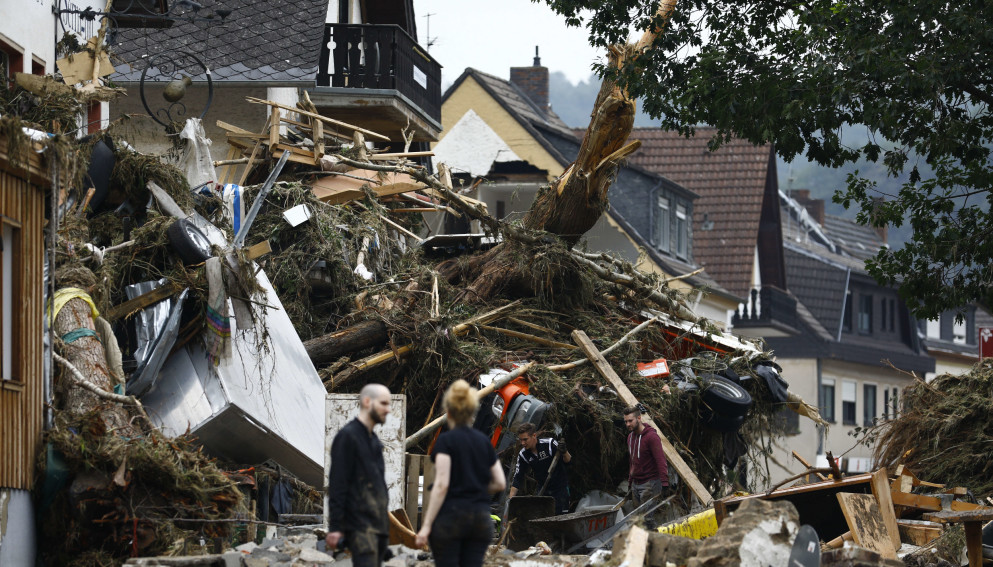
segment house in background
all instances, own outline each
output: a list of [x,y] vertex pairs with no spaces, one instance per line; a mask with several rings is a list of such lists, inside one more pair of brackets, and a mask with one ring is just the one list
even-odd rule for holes
[[935,370],[923,377],[928,381],[939,375],[946,374],[959,375],[971,369],[979,360],[979,344],[981,329],[993,327],[993,315],[984,309],[975,305],[970,305],[958,310],[951,310],[944,312],[936,319],[918,322],[918,332],[929,355],[935,359]]
[[[697,127],[695,137],[687,138],[655,128],[636,128],[631,137],[642,141],[642,147],[629,158],[630,164],[665,177],[699,195],[689,212],[682,203],[658,199],[649,205],[663,220],[675,210],[676,220],[692,219],[693,261],[731,295],[743,298],[745,309],[754,302],[766,305],[763,316],[733,321],[735,334],[753,337],[783,336],[795,333],[795,321],[792,315],[794,300],[788,296],[783,258],[775,153],[770,145],[756,146],[746,141],[733,139],[712,153],[706,145],[715,132],[713,128]],[[654,234],[653,243],[659,249],[671,248],[673,242],[664,240],[665,230]],[[728,320],[736,310],[736,305],[727,313]]]
[[[850,432],[896,416],[902,391],[913,382],[911,371],[922,377],[936,367],[917,334],[918,325],[894,288],[880,286],[866,272],[864,262],[885,245],[885,235],[840,217],[824,214],[824,202],[811,199],[806,191],[794,191],[792,197],[781,191],[784,260],[789,295],[796,299],[796,335],[764,337],[795,392],[808,401],[816,400],[822,417],[832,424],[827,431],[803,421],[776,457],[780,463],[792,463],[792,450],[809,462],[826,464],[825,453],[830,450],[835,456],[846,455],[840,466],[851,473],[872,470],[872,448],[857,444]],[[773,482],[804,470],[797,464],[789,470],[773,471]]]
[[[446,127],[434,149],[436,163],[444,163],[452,168],[453,174],[466,180],[483,179],[470,195],[486,203],[489,211],[499,218],[519,219],[529,208],[538,190],[559,176],[575,157],[581,141],[573,130],[567,127],[549,106],[548,71],[536,56],[532,66],[511,68],[509,80],[468,68],[444,94],[441,120]],[[609,191],[610,209],[587,234],[580,245],[592,251],[605,251],[630,262],[641,270],[674,276],[695,271],[692,227],[688,221],[696,194],[671,180],[637,167],[626,166],[619,169],[616,181]],[[729,312],[741,301],[704,273],[671,284],[688,294],[696,313],[726,327]],[[437,214],[425,215],[430,231],[465,232],[470,226],[459,226]],[[666,200],[673,205],[664,219],[646,203]],[[661,230],[665,230],[668,249],[653,245]]]
[[[222,159],[228,151],[226,131],[217,125],[218,120],[250,131],[261,132],[270,111],[267,105],[246,103],[248,95],[294,107],[306,90],[320,114],[385,135],[393,152],[403,150],[406,130],[413,143],[411,150],[436,139],[440,131],[440,65],[416,43],[412,0],[353,2],[321,0],[206,0],[195,12],[190,8],[172,26],[148,30],[125,30],[118,34],[112,52],[129,65],[119,65],[122,71],[111,78],[118,84],[128,87],[130,96],[118,100],[112,107],[112,115],[146,114],[142,96],[154,114],[170,108],[174,120],[203,116],[203,124],[214,159]],[[162,129],[148,126],[135,145],[142,151],[160,152],[171,146]],[[182,100],[173,106],[162,97],[169,79],[186,76],[192,80]],[[142,75],[152,58],[155,67],[147,72],[142,92]],[[203,65],[182,57],[182,53],[192,53]],[[208,86],[206,68],[210,69]]]

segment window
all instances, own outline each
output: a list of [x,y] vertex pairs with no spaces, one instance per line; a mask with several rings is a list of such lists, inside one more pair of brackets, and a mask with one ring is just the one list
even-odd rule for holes
[[846,380],[842,382],[842,422],[846,425],[856,425],[856,406],[857,386],[854,381]]
[[659,196],[657,204],[656,241],[656,245],[659,250],[666,253],[670,252],[670,204],[668,198]]
[[852,329],[852,314],[853,310],[852,305],[853,299],[853,295],[850,291],[846,291],[844,306],[842,321],[843,330],[850,333]]
[[505,201],[501,200],[496,200],[496,219],[503,219],[506,214],[506,210]]
[[890,397],[890,391],[888,388],[884,390],[884,394],[883,415],[883,419],[889,419]]
[[0,344],[0,375],[3,381],[20,381],[15,365],[16,355],[19,351],[20,317],[20,308],[22,301],[20,296],[21,254],[21,244],[20,225],[2,217],[2,243],[0,243]]
[[858,309],[857,328],[860,334],[867,334],[872,332],[872,317],[873,301],[871,295],[860,295]]
[[863,409],[863,425],[867,427],[871,426],[874,424],[876,416],[876,385],[864,384]]
[[953,323],[952,332],[952,342],[959,344],[966,344],[966,322],[963,316],[963,319],[956,318]]
[[896,299],[889,299],[889,330],[892,331],[896,330],[895,320],[896,316]]
[[899,402],[898,398],[899,396],[898,392],[898,388],[892,388],[892,415],[893,419],[897,419],[899,412]]
[[835,411],[834,407],[835,397],[835,384],[834,379],[821,379],[820,394],[820,406],[819,410],[822,417],[827,421],[833,423],[835,420]]
[[688,241],[689,237],[686,206],[682,205],[677,205],[676,210],[676,255],[681,258],[687,258],[688,254]]
[[888,322],[887,313],[887,301],[884,297],[881,301],[881,330],[886,331]]
[[938,318],[927,320],[925,333],[927,338],[935,339],[940,338],[941,334],[940,330],[940,319]]

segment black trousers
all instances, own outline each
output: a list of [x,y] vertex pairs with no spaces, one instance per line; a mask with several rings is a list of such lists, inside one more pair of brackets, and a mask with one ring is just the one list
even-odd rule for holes
[[345,532],[346,545],[351,552],[353,567],[380,567],[385,560],[388,549],[389,534],[381,534],[374,530],[368,529],[360,531]]
[[485,508],[463,510],[445,510],[440,513],[433,524],[429,538],[430,547],[437,567],[481,567],[486,552],[493,538],[494,528],[489,510]]

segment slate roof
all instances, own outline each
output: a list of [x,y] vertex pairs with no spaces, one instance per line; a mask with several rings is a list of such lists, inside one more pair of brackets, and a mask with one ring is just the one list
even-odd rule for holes
[[871,227],[861,225],[854,221],[833,215],[825,215],[823,228],[834,244],[844,252],[863,261],[875,256],[879,250],[885,243],[877,232]]
[[[710,152],[706,145],[716,130],[709,127],[697,127],[695,137],[685,138],[676,133],[653,128],[635,128],[630,138],[642,140],[642,147],[629,158],[629,163],[664,176],[700,195],[694,203],[693,226],[693,253],[695,261],[732,293],[745,297],[751,287],[754,255],[758,238],[761,211],[773,154],[771,145],[757,146],[743,140],[731,140],[715,152]],[[701,230],[705,214],[707,222],[713,222],[713,230]]]
[[[170,28],[122,29],[118,34],[112,49],[119,72],[111,76],[112,81],[123,83],[140,80],[145,58],[158,54],[166,55],[183,51],[191,52],[206,63],[210,70],[212,80],[223,82],[298,83],[315,84],[329,0],[198,0],[203,6],[196,15],[202,17],[222,8],[233,10],[225,19],[215,17],[209,22],[179,20]],[[201,68],[195,66],[186,72],[195,80],[206,81]],[[178,14],[189,14],[191,10],[177,4]],[[155,74],[151,71],[146,80]]]

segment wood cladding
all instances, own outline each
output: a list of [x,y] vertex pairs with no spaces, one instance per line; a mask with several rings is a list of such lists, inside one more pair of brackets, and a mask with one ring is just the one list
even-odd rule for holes
[[44,403],[43,392],[43,282],[45,202],[45,176],[36,156],[32,156],[28,169],[11,167],[6,152],[6,140],[0,140],[0,221],[16,229],[18,238],[5,243],[4,254],[13,254],[13,292],[20,297],[14,299],[13,308],[17,310],[11,335],[2,337],[14,346],[11,356],[13,380],[0,381],[0,487],[28,490],[32,486],[35,462],[42,435]]

